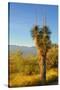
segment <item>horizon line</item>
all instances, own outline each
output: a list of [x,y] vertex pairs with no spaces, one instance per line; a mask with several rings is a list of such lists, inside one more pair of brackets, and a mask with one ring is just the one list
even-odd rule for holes
[[[35,45],[30,45],[18,44],[7,44],[10,45],[20,46],[27,47],[35,47]],[[57,43],[52,43],[55,44],[59,44]]]
[[7,44],[10,45],[20,46],[27,47],[36,47],[33,45],[25,45],[21,44],[23,45],[15,44]]

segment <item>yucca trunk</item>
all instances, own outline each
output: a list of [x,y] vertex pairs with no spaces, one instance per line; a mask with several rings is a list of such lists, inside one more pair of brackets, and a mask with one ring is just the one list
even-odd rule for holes
[[43,83],[44,85],[46,81],[46,55],[43,56],[42,53],[42,49],[38,47],[38,44],[37,39],[36,37],[34,41],[35,43],[35,47],[37,48],[38,60],[39,67],[40,71],[40,79]]
[[43,56],[42,58],[41,53],[39,49],[38,52],[38,61],[40,73],[40,80],[43,80]]
[[46,56],[44,56],[43,59],[43,84],[46,84]]
[[40,80],[42,80],[42,84],[45,84],[46,82],[46,56],[44,56],[46,55],[42,56],[41,50],[38,50],[38,58],[39,62],[40,74]]
[[43,57],[42,57],[40,48],[38,46],[37,38],[34,39],[35,47],[37,48],[38,60],[39,67],[40,73],[40,80],[43,80]]

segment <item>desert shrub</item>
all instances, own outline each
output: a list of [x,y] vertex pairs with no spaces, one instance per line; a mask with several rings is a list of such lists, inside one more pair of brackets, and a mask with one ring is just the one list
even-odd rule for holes
[[20,65],[22,57],[21,52],[20,51],[16,51],[16,52],[10,54],[9,57],[9,69],[11,73],[14,73],[19,72]]
[[52,46],[50,50],[49,50],[47,54],[47,58],[46,62],[47,64],[47,68],[56,67],[58,67],[58,47],[54,45],[55,46]]
[[21,66],[19,67],[22,67],[22,71],[21,72],[25,75],[29,75],[38,74],[39,72],[39,66],[37,60],[34,58],[35,59],[27,58],[25,59],[24,59]]
[[38,74],[39,72],[39,67],[37,57],[33,56],[30,56],[26,58],[23,58],[23,57],[20,51],[16,52],[10,55],[9,60],[10,64],[9,62],[9,66],[10,70],[9,68],[10,72],[11,73],[15,73],[19,72],[21,74],[25,75],[29,75]]

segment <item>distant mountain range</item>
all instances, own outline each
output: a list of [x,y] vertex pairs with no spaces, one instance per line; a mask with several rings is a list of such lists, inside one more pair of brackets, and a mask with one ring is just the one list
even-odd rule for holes
[[9,52],[11,53],[12,52],[13,53],[18,50],[23,53],[23,56],[34,55],[38,54],[37,53],[37,51],[35,47],[22,46],[10,45],[9,46]]

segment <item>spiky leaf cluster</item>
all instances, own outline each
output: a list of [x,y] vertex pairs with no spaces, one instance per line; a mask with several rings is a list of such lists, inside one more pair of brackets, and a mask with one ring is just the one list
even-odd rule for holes
[[40,28],[37,26],[35,26],[31,31],[31,32],[33,39],[33,41],[36,37],[37,46],[42,49],[42,53],[45,54],[50,47],[51,45],[50,35],[51,33],[48,27],[46,26],[42,26],[44,27]]

